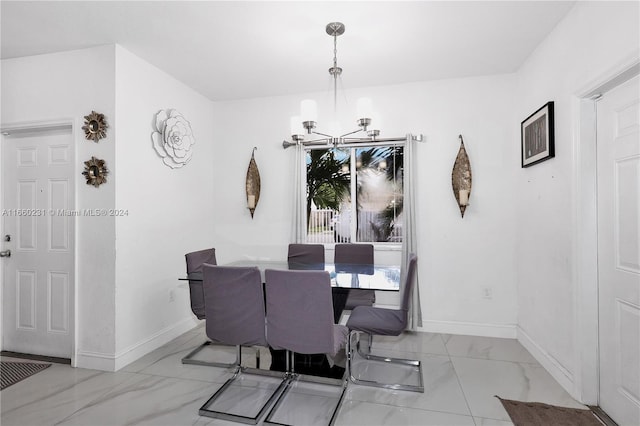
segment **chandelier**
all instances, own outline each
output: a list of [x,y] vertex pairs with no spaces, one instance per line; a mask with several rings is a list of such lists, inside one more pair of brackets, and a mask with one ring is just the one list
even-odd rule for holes
[[[380,133],[379,119],[372,108],[371,98],[360,98],[357,102],[357,129],[340,135],[333,135],[317,131],[317,105],[315,101],[309,99],[301,101],[300,115],[291,117],[291,142],[287,141],[282,142],[284,148],[298,144],[309,145],[340,145],[365,142],[384,142],[377,138]],[[337,87],[338,79],[342,73],[342,68],[337,65],[337,38],[345,32],[345,25],[340,22],[332,22],[326,25],[326,31],[329,36],[333,37],[334,47],[333,66],[328,70],[333,79],[334,110],[337,104]],[[363,132],[367,135],[362,137],[351,136]]]

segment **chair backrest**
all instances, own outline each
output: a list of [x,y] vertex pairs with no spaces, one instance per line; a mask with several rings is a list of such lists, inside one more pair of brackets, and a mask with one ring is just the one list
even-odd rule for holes
[[[323,244],[289,244],[288,249],[288,263],[294,265],[309,265],[313,267],[308,269],[318,269],[323,270],[325,261],[325,252]],[[306,269],[305,267],[300,269]]]
[[339,264],[370,265],[374,265],[374,246],[371,244],[356,244],[349,243],[345,244],[335,244],[334,263]]
[[[215,249],[213,248],[193,252],[185,254],[186,262],[187,274],[195,272],[201,272],[203,264],[208,263],[206,264],[216,265]],[[198,319],[205,319],[204,297],[202,281],[189,280],[190,298],[192,312],[195,314]]]
[[214,341],[234,345],[259,345],[266,346],[265,325],[265,311],[263,287],[260,271],[257,267],[238,267],[203,265],[203,283],[205,302],[207,336]]
[[[415,281],[417,261],[417,257],[414,253],[410,253],[409,256],[407,268],[407,272],[405,278],[401,303],[401,310],[405,311],[405,314],[409,309],[409,305],[411,300],[411,296],[415,285]],[[406,314],[405,316],[405,323],[406,321]]]
[[212,265],[217,265],[216,257],[214,248],[207,249],[193,252],[185,254],[187,269],[187,273],[200,272],[202,271],[202,265],[205,263]]
[[287,349],[298,353],[307,354],[334,353],[334,320],[331,287],[329,273],[324,271],[267,270],[265,273],[265,277],[267,340],[270,346],[275,349]]
[[364,244],[344,243],[335,245],[334,260],[336,273],[353,273],[373,275],[374,271],[374,246],[371,244]]

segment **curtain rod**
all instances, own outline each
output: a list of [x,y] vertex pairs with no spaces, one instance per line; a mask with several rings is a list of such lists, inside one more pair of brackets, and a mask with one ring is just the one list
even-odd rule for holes
[[410,134],[404,137],[381,138],[371,139],[351,139],[344,143],[332,143],[330,139],[323,139],[304,142],[296,142],[282,141],[283,150],[300,143],[304,149],[341,148],[347,148],[361,146],[380,146],[405,143],[410,136],[412,141],[423,142],[423,134],[414,135]]

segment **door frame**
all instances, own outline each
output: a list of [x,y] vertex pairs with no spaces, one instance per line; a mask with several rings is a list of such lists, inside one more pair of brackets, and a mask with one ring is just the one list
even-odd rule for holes
[[[74,149],[73,160],[75,173],[71,176],[74,195],[74,204],[71,208],[77,211],[79,190],[78,185],[79,180],[76,178],[78,166],[78,132],[79,126],[77,120],[72,118],[63,118],[55,120],[36,121],[2,124],[0,131],[0,141],[3,142],[10,133],[32,131],[39,131],[44,132],[65,127],[70,127],[70,136]],[[73,302],[70,307],[73,311],[70,317],[71,349],[71,366],[76,368],[77,356],[78,324],[78,295],[76,282],[78,277],[78,221],[74,220],[74,240],[73,262],[74,278],[70,286]],[[0,212],[4,207],[4,174],[0,171]],[[3,285],[0,285],[0,299],[4,302],[3,292],[4,286],[4,264],[0,261],[0,275]],[[0,143],[0,164],[2,164],[5,153],[5,143]],[[0,236],[4,236],[4,220],[0,218]],[[2,315],[0,315],[0,333],[3,335],[4,325],[2,321]],[[0,340],[0,350],[3,350],[3,337]]]
[[575,92],[572,101],[572,112],[574,127],[573,156],[574,160],[573,181],[573,204],[574,208],[573,235],[574,345],[575,366],[572,396],[587,405],[598,405],[599,395],[598,282],[597,195],[597,129],[596,124],[597,100],[601,95],[640,74],[640,57],[635,52],[631,57],[627,58]]

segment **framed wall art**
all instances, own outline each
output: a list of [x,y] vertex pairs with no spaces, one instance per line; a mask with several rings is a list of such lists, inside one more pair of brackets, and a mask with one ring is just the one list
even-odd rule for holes
[[550,101],[532,114],[521,123],[521,164],[522,168],[528,167],[554,157],[555,156],[554,139],[554,102]]

